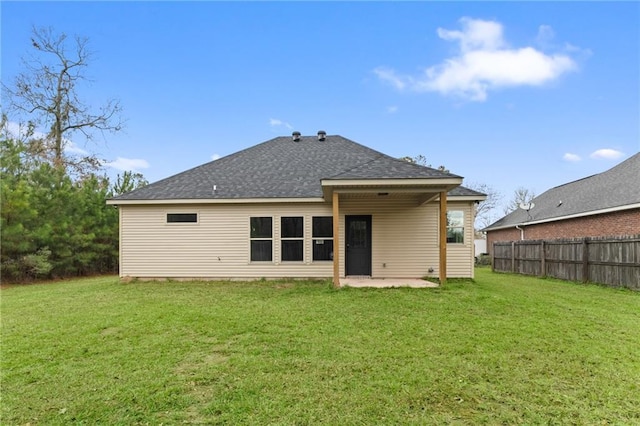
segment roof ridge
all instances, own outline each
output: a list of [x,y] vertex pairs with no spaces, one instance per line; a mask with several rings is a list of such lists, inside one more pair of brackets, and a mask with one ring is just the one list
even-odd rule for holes
[[[385,154],[379,153],[378,152],[379,155],[372,159],[363,163],[357,164],[350,168],[342,170],[338,173],[334,175],[329,177],[328,179],[334,178],[353,170],[357,169],[373,162],[377,160],[383,156]],[[374,151],[376,150],[371,150]]]
[[393,157],[380,151],[374,149],[359,143],[343,136],[339,135],[334,135],[368,150],[374,152],[378,155],[373,159],[369,161],[353,167],[331,177],[335,177],[370,163],[384,157],[404,165],[408,164],[412,167],[424,169],[429,169],[444,174],[448,175],[448,177],[463,177],[447,171],[447,172],[428,166],[418,164],[407,161],[399,158]]
[[444,174],[448,174],[449,176],[462,177],[460,176],[452,173],[448,171],[441,170],[441,169],[415,163],[416,162],[410,162],[400,158],[391,157],[391,156],[384,154],[382,154],[397,162],[400,162],[405,164],[409,164],[414,167],[422,168],[426,168],[432,170],[437,171]]
[[633,159],[637,156],[640,156],[640,152],[630,156],[624,160],[617,164],[603,171],[568,182],[549,188],[548,191],[568,185],[574,184],[581,181],[603,176],[615,170],[621,168],[621,166]]

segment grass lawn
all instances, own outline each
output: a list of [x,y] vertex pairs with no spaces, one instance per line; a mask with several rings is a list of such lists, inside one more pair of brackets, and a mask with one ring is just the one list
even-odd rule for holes
[[1,291],[2,348],[1,353],[1,424],[9,424],[326,424],[355,425],[384,424],[640,424],[640,292],[494,273],[478,268],[475,282],[450,282],[440,289],[332,289],[328,282],[147,282],[121,283],[114,277],[82,279],[57,283],[6,288]]

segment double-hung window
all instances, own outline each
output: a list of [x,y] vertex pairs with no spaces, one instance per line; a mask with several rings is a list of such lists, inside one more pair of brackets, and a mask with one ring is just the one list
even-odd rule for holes
[[281,257],[282,261],[303,261],[304,241],[304,221],[303,217],[281,217]]
[[333,218],[330,216],[326,217],[312,217],[312,228],[313,260],[316,261],[328,261],[333,260]]
[[464,243],[464,212],[459,210],[452,210],[447,212],[447,243]]
[[272,217],[250,217],[250,251],[251,261],[272,261],[273,255],[273,221]]

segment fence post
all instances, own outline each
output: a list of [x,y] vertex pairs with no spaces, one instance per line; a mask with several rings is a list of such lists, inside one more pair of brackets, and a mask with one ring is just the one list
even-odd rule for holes
[[583,277],[583,283],[589,282],[589,242],[587,237],[585,237],[582,244],[583,246],[583,251],[582,255],[583,255],[582,263],[583,271],[582,269]]
[[491,268],[492,272],[495,272],[495,251],[496,243],[494,242],[492,243],[491,258]]
[[546,265],[545,246],[545,242],[543,239],[541,242],[540,252],[541,262],[541,272],[540,276],[545,278],[546,274]]
[[511,272],[514,273],[515,273],[515,241],[512,241],[511,244]]

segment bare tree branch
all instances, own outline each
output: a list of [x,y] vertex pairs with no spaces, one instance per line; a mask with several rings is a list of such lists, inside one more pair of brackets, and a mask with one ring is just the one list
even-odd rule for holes
[[498,191],[489,185],[484,183],[471,182],[462,184],[466,187],[485,194],[488,195],[486,199],[476,205],[475,224],[476,229],[480,229],[488,226],[496,220],[494,213],[502,198],[502,194]]
[[511,199],[508,204],[504,208],[504,215],[508,214],[518,209],[520,204],[522,203],[526,204],[531,202],[535,197],[535,192],[529,189],[522,187],[520,187],[515,190]]
[[85,74],[86,70],[92,59],[92,54],[88,49],[88,38],[76,37],[70,41],[65,33],[56,34],[51,28],[37,28],[32,29],[31,46],[36,51],[23,60],[24,70],[16,77],[13,87],[4,87],[9,100],[9,109],[47,131],[46,137],[36,145],[40,147],[35,152],[48,158],[57,166],[63,167],[95,169],[99,162],[95,161],[95,156],[71,159],[65,154],[65,150],[75,133],[81,133],[87,141],[93,139],[94,131],[117,132],[124,126],[121,117],[122,108],[118,100],[109,100],[95,112],[81,100],[78,92],[80,82],[88,80]]

